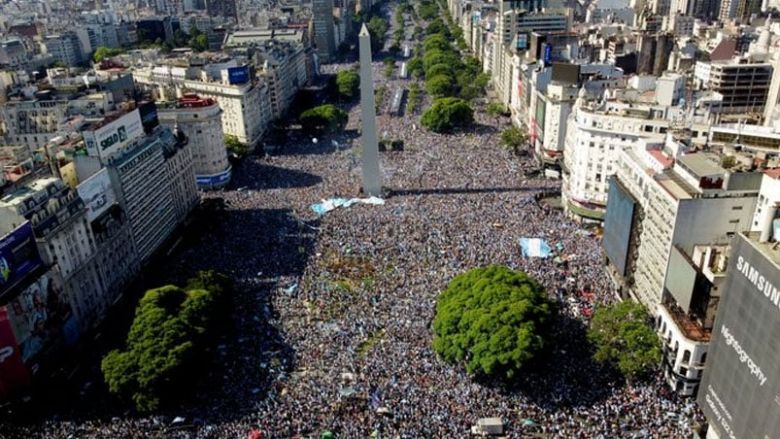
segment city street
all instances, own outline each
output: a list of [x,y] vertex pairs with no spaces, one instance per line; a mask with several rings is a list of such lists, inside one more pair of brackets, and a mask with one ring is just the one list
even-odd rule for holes
[[[352,105],[346,132],[314,139],[294,131],[274,153],[250,155],[236,169],[231,189],[206,194],[207,198],[223,198],[228,205],[217,227],[194,244],[177,249],[164,269],[175,281],[207,268],[222,271],[237,281],[232,330],[214,352],[217,366],[186,408],[157,417],[141,418],[105,412],[71,419],[65,408],[60,417],[27,430],[24,426],[13,432],[31,437],[245,437],[255,428],[266,437],[317,437],[326,430],[341,438],[394,437],[464,437],[480,417],[503,417],[510,437],[688,437],[691,433],[693,404],[677,398],[658,380],[628,387],[591,359],[584,336],[585,323],[594,306],[616,300],[603,268],[599,239],[538,199],[560,190],[560,181],[526,177],[536,166],[530,156],[517,157],[501,148],[496,119],[475,108],[475,125],[464,133],[439,136],[420,127],[419,112],[398,117],[382,114],[377,117],[380,139],[404,140],[404,151],[380,153],[385,205],[357,204],[318,216],[310,206],[330,197],[358,197],[360,189],[359,105]],[[514,389],[474,382],[464,371],[439,361],[430,347],[436,297],[456,274],[486,264],[501,264],[533,274],[562,308],[551,353],[540,370],[525,375]],[[520,237],[544,238],[554,248],[556,260],[523,258],[519,244]],[[396,86],[408,81],[386,79],[380,62],[375,62],[374,81],[387,87],[386,107]],[[169,429],[170,421],[176,414],[186,418],[188,427]],[[392,9],[387,15],[393,35]]]

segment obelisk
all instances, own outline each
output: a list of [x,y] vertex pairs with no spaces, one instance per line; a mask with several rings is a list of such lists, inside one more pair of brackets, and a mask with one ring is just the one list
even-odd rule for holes
[[362,159],[363,187],[365,195],[381,197],[381,189],[379,163],[378,144],[376,128],[376,113],[372,70],[371,37],[364,23],[359,35],[360,78],[362,129]]

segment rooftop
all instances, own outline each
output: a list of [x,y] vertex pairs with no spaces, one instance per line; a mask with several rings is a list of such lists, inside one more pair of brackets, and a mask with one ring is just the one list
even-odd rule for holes
[[699,177],[724,174],[726,171],[718,164],[718,156],[715,154],[700,152],[696,152],[698,153],[686,154],[678,158],[677,162],[681,164],[685,168],[696,176]]
[[780,236],[774,236],[775,242],[767,241],[769,242],[760,242],[760,232],[743,232],[742,234],[748,242],[749,242],[761,253],[769,260],[774,263],[779,273],[780,271]]

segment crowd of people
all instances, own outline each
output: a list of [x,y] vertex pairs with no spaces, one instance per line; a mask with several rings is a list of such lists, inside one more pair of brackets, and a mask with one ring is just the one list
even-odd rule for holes
[[[629,386],[591,358],[583,335],[591,308],[617,300],[604,270],[599,237],[568,219],[545,198],[559,190],[560,182],[531,176],[536,166],[530,156],[515,156],[500,147],[497,121],[477,111],[475,127],[459,134],[437,135],[418,127],[418,115],[378,116],[380,138],[404,140],[404,151],[381,153],[382,184],[386,188],[385,205],[355,205],[318,216],[309,206],[328,197],[360,197],[359,138],[352,134],[359,124],[359,107],[353,107],[346,132],[314,139],[295,133],[275,153],[250,156],[236,169],[231,189],[206,195],[226,200],[227,210],[213,233],[174,255],[167,268],[172,277],[185,278],[200,269],[218,269],[236,280],[234,327],[216,349],[216,367],[187,409],[180,410],[183,421],[171,426],[172,416],[62,417],[12,431],[30,437],[64,438],[133,437],[243,438],[250,437],[317,437],[328,430],[340,438],[395,437],[464,437],[481,417],[501,417],[505,423],[507,437],[687,437],[700,417],[693,402],[676,397],[658,378]],[[433,320],[437,296],[458,273],[487,264],[500,264],[532,274],[561,305],[550,354],[542,369],[531,371],[512,388],[474,381],[462,368],[440,362],[431,348]],[[555,250],[554,258],[526,258],[520,253],[520,237],[544,238]]]

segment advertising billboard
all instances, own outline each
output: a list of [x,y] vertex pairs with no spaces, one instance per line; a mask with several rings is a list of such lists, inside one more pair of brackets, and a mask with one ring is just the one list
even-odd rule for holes
[[[753,242],[740,234],[733,239],[727,277],[720,302],[707,357],[707,362],[698,396],[698,402],[707,417],[711,428],[718,432],[721,438],[776,438],[780,428],[780,324],[780,266],[760,251]],[[774,252],[765,243],[766,252]]]
[[0,239],[0,293],[4,293],[15,286],[29,274],[43,265],[42,261],[38,252],[31,223],[27,221]]
[[543,62],[545,66],[547,66],[551,64],[552,58],[552,47],[553,46],[548,43],[544,43],[543,56]]
[[88,221],[92,221],[115,203],[117,199],[112,187],[107,169],[104,168],[77,186],[77,192],[84,202],[87,209],[87,217]]
[[249,82],[250,76],[249,66],[243,66],[239,67],[232,67],[227,69],[228,75],[228,80],[229,84],[233,85],[238,84],[243,84]]
[[232,172],[232,168],[228,168],[228,169],[222,172],[216,174],[208,175],[196,175],[196,181],[198,186],[205,187],[209,187],[220,186],[226,184],[230,180]]
[[625,276],[628,257],[629,246],[636,202],[633,198],[620,184],[614,176],[610,178],[607,207],[604,222],[604,227],[602,244],[609,259],[621,276]]
[[529,46],[528,35],[527,33],[518,33],[516,43],[516,49],[519,50],[527,50]]
[[28,367],[34,371],[41,354],[62,344],[69,345],[75,342],[78,335],[78,325],[72,310],[72,305],[64,292],[62,278],[57,270],[53,269],[45,273],[33,282],[7,305],[8,317],[16,339],[19,344],[21,358]]
[[24,387],[29,384],[29,372],[22,360],[21,354],[8,319],[6,307],[0,307],[0,399],[4,399],[14,394],[16,390]]
[[115,120],[95,129],[89,129],[82,132],[86,145],[89,156],[107,157],[114,153],[145,134],[140,116],[139,110],[136,109],[127,113]]

